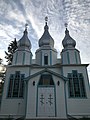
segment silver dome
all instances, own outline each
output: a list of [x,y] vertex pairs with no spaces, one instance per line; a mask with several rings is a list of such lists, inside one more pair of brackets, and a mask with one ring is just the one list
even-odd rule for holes
[[53,47],[54,47],[54,41],[50,34],[48,30],[49,28],[47,24],[47,21],[46,24],[44,28],[44,32],[42,36],[39,40],[39,47],[43,46],[44,45],[49,45]]
[[64,48],[69,47],[75,47],[76,46],[76,42],[69,34],[69,32],[66,27],[65,35],[64,40],[63,38],[62,44]]
[[30,50],[31,48],[31,43],[29,39],[28,38],[28,34],[27,36],[28,33],[26,28],[23,35],[23,36],[18,42],[18,47],[20,47],[24,46],[29,48]]

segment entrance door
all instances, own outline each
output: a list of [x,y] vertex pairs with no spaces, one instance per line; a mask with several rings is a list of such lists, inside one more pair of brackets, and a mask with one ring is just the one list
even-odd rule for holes
[[54,89],[56,88],[52,87],[48,87],[50,86],[46,87],[45,86],[43,87],[38,87],[38,101],[37,99],[38,103],[37,108],[38,106],[37,111],[37,116],[40,117],[55,117],[55,93]]

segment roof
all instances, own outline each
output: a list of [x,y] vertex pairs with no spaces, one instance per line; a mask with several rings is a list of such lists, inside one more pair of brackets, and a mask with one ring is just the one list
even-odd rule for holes
[[47,72],[52,75],[56,76],[60,78],[64,81],[65,81],[69,80],[65,77],[57,73],[46,68],[42,70],[29,76],[25,78],[26,81],[30,80],[30,79],[42,74],[46,72]]
[[73,49],[76,45],[76,41],[69,35],[69,32],[67,28],[66,28],[65,32],[65,36],[62,42],[64,48],[68,48],[71,47],[69,48],[73,47]]
[[47,24],[47,21],[46,24],[44,28],[44,32],[42,36],[39,40],[39,47],[46,45],[50,45],[50,46],[54,47],[54,40],[51,36],[48,30],[49,28]]
[[22,37],[18,42],[18,47],[24,47],[22,46],[27,47],[30,49],[31,49],[31,43],[28,37],[28,33],[26,28]]

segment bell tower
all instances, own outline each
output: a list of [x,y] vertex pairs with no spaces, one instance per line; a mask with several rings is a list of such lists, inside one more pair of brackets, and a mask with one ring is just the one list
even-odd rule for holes
[[62,64],[81,64],[80,56],[80,52],[75,48],[76,44],[76,41],[70,36],[69,31],[67,28],[67,24],[65,24],[66,29],[65,32],[65,36],[62,42],[62,44],[64,48],[62,50],[61,54],[61,58]]
[[13,60],[12,65],[30,65],[32,62],[32,58],[31,47],[31,43],[28,37],[28,33],[27,28],[28,24],[25,24],[25,28],[24,33],[22,37],[18,42],[18,47],[14,54],[13,55]]
[[45,17],[45,21],[44,32],[40,39],[39,40],[39,48],[36,52],[36,64],[38,64],[42,66],[46,66],[55,64],[57,59],[57,52],[55,48],[54,47],[54,40],[51,36],[49,32],[49,28],[47,24],[48,20],[48,17]]

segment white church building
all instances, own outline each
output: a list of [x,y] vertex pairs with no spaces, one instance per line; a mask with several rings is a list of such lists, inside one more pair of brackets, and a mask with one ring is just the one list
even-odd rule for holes
[[27,27],[26,27],[22,37],[18,42],[18,47],[14,54],[13,53],[13,58],[12,65],[7,65],[6,77],[4,85],[3,93],[2,98],[0,110],[0,118],[24,118],[25,120],[46,119],[50,120],[56,119],[60,120],[61,119],[68,119],[68,117],[81,118],[86,117],[90,117],[90,91],[89,80],[88,76],[87,69],[88,64],[81,64],[80,51],[75,48],[76,44],[76,41],[70,36],[69,31],[66,27],[64,40],[63,38],[62,42],[63,48],[60,54],[60,58],[57,58],[57,51],[54,47],[54,40],[51,36],[49,32],[49,28],[47,24],[47,19],[46,19],[44,28],[44,32],[38,42],[39,46],[35,53],[35,59],[32,59],[31,44],[30,39],[29,41],[28,34]]

